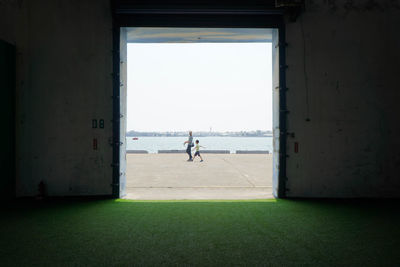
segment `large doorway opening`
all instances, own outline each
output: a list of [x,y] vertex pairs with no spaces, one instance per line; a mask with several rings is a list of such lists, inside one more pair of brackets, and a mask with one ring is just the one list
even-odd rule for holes
[[[268,198],[278,193],[280,131],[279,130],[279,63],[278,29],[222,28],[121,28],[121,109],[120,132],[121,141],[120,158],[120,195],[135,199],[235,199]],[[193,131],[194,154],[198,148],[205,161],[186,162],[184,142],[190,140],[188,133],[189,129]],[[198,139],[200,147],[195,146]]]

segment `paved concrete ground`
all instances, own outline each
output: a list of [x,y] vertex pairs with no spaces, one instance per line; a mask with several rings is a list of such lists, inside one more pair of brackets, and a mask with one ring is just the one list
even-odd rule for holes
[[199,162],[198,158],[193,162],[186,162],[187,154],[127,154],[127,194],[126,198],[131,199],[246,199],[272,198],[272,155],[249,155],[227,154],[203,154],[204,162]]

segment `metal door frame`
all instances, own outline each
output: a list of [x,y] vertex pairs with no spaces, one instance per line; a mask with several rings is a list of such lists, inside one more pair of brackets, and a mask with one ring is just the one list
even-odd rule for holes
[[278,188],[276,193],[276,197],[281,198],[286,198],[286,160],[287,156],[286,151],[286,139],[287,135],[286,120],[287,113],[286,100],[286,57],[285,26],[283,10],[275,9],[271,8],[267,9],[238,9],[240,10],[215,8],[207,9],[192,8],[188,7],[182,8],[146,8],[131,6],[120,6],[117,1],[113,3],[113,164],[112,195],[116,198],[120,198],[120,156],[121,144],[126,140],[120,140],[120,118],[121,114],[120,99],[120,33],[122,27],[182,27],[205,28],[271,28],[278,29],[279,39],[279,88],[276,88],[279,92],[279,165]]

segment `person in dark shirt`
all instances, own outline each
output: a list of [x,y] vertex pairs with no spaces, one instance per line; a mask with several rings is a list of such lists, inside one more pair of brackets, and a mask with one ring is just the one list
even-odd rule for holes
[[189,131],[189,135],[188,140],[183,143],[183,145],[187,144],[187,147],[186,152],[189,156],[189,159],[186,161],[193,161],[192,155],[191,152],[191,148],[194,146],[193,141],[192,131]]

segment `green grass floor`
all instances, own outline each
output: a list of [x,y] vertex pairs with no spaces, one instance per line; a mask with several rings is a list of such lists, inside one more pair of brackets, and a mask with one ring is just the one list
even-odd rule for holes
[[400,201],[347,201],[293,200],[237,201],[159,201],[93,200],[87,201],[19,202],[9,205],[1,210],[0,225],[0,266],[58,266],[62,265],[119,266],[157,266],[161,265],[212,266],[230,266],[235,265],[258,266],[296,266],[300,265],[317,266],[400,266]]

